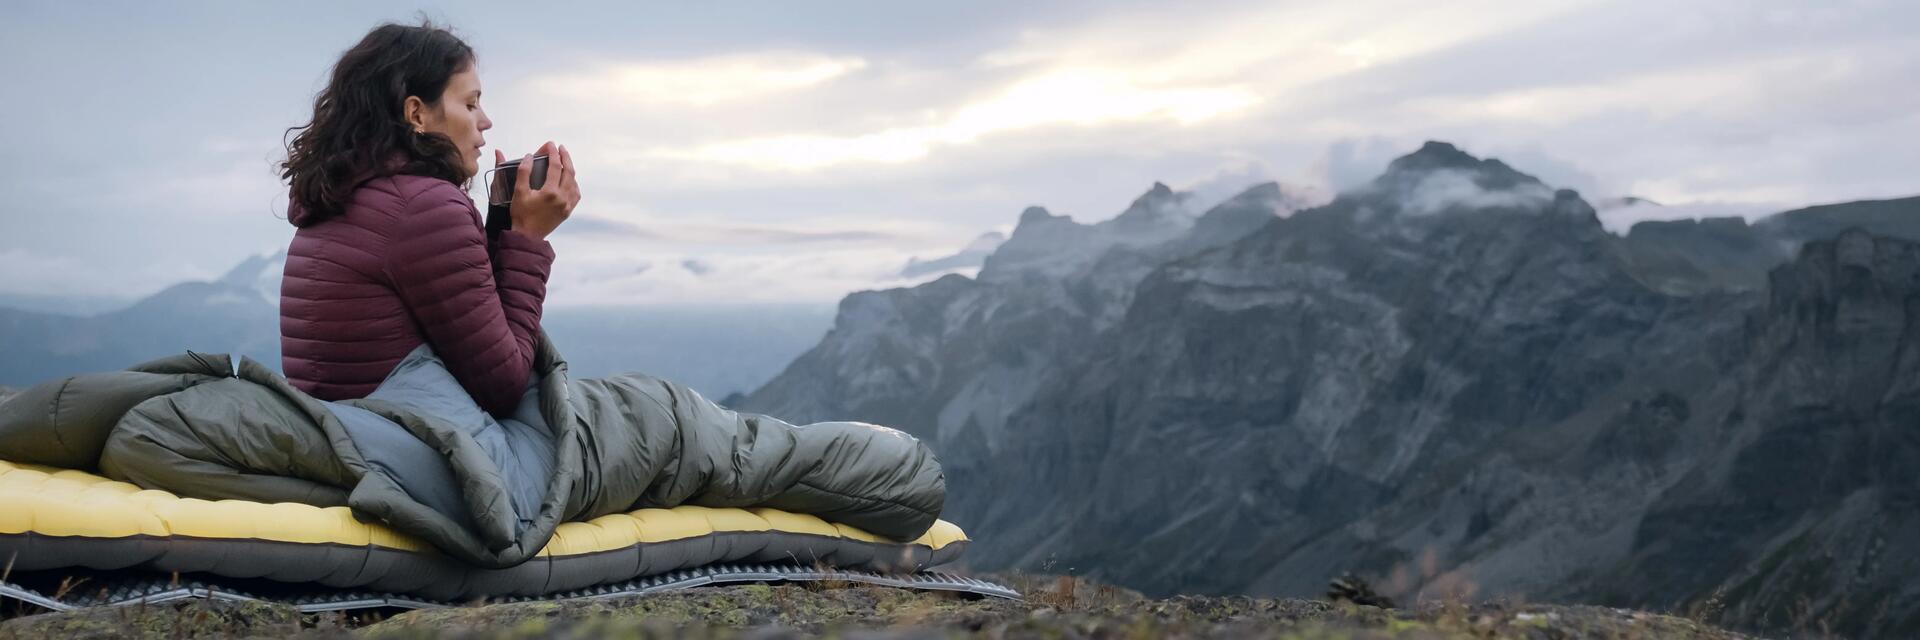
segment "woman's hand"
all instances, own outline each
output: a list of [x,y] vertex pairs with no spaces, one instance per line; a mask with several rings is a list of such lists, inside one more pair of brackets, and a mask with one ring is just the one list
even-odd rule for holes
[[[550,140],[535,153],[524,156],[516,174],[516,181],[509,211],[512,217],[512,230],[542,241],[567,219],[581,198],[571,157],[564,145],[556,147]],[[546,154],[550,163],[542,188],[535,189],[530,186],[530,179],[533,155]],[[504,154],[496,148],[496,166],[505,162]]]

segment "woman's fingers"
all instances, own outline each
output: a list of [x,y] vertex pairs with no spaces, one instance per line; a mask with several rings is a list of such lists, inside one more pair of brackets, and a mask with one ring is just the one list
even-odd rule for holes
[[546,156],[547,167],[542,184],[536,191],[549,192],[556,181],[559,160],[555,145],[552,141],[548,141],[539,147],[534,156]]
[[[522,160],[515,172],[515,190],[516,194],[526,193],[531,191],[530,182],[530,175],[532,171],[532,162],[533,154],[527,154]],[[519,200],[518,196],[514,199]]]
[[540,146],[535,153],[536,156],[546,156],[548,160],[550,174],[554,164],[558,159],[556,155],[556,148],[553,142],[549,141]]
[[568,167],[565,186],[570,208],[578,203],[580,196],[577,180],[577,168],[574,163],[567,148],[563,144],[560,148],[560,152]]
[[499,149],[495,149],[496,165],[497,166],[504,164],[505,160],[503,151]]
[[571,159],[566,152],[564,145],[557,145],[554,154],[550,156],[552,164],[557,168],[557,172],[552,177],[556,192],[564,192],[572,182],[572,175],[573,169]]

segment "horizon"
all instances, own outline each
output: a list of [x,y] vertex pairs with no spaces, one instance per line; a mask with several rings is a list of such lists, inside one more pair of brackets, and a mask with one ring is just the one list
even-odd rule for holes
[[[1087,224],[1112,217],[1155,181],[1214,200],[1262,181],[1330,194],[1370,178],[1425,139],[1445,140],[1588,198],[1643,197],[1669,206],[1628,212],[1649,217],[1755,216],[1809,205],[1920,194],[1904,167],[1920,162],[1908,141],[1920,134],[1920,90],[1910,86],[1920,47],[1900,30],[1920,9],[1863,2],[1815,7],[1724,2],[1674,9],[1643,1],[1494,9],[1494,2],[1442,8],[1377,1],[1335,10],[1211,3],[1169,9],[1138,2],[982,12],[886,6],[834,13],[774,6],[635,10],[596,4],[524,28],[514,15],[469,6],[350,4],[318,14],[296,7],[27,6],[11,9],[0,69],[23,94],[49,97],[0,106],[9,157],[0,178],[20,196],[6,208],[0,243],[0,300],[65,300],[82,306],[130,302],[179,282],[214,279],[239,262],[286,246],[285,189],[271,170],[284,128],[304,121],[314,91],[337,55],[377,23],[425,14],[475,45],[494,128],[487,146],[521,154],[547,138],[568,144],[582,165],[582,208],[554,237],[553,306],[831,304],[851,291],[910,285],[928,279],[897,277],[910,260],[941,259],[987,232],[1010,232],[1022,208],[1037,205]],[[235,54],[195,57],[216,41]],[[115,148],[115,162],[98,162],[98,148]]]
[[[1806,208],[1839,204],[1908,199],[1918,195],[1806,203],[1787,208],[1772,208],[1756,203],[1683,203],[1671,205],[1633,195],[1597,197],[1579,193],[1580,198],[1596,208],[1596,219],[1609,234],[1625,238],[1632,228],[1648,222],[1697,221],[1712,219],[1738,219],[1748,224]],[[155,291],[124,297],[19,294],[0,291],[0,307],[32,312],[84,317],[116,312],[180,286],[228,279],[251,266],[278,267],[286,249],[279,249],[242,256],[231,270],[214,277],[165,284]],[[547,307],[588,314],[653,310],[674,313],[694,313],[747,308],[810,312],[837,305],[845,296],[828,300],[720,301],[576,301]],[[991,238],[992,249],[1013,235],[1018,223],[986,231],[947,255],[910,256],[900,274],[869,288],[849,290],[846,294],[917,286],[952,273],[971,278],[977,274],[979,266],[915,270],[916,263],[942,262],[961,257],[957,254],[974,249]],[[1268,180],[1234,191],[1208,194],[1195,190],[1175,190],[1190,202],[1189,214],[1200,214],[1261,185],[1276,184],[1284,190],[1294,186]],[[1352,194],[1365,187],[1357,184],[1300,210],[1325,205],[1335,197]],[[1091,225],[1114,217],[1082,220],[1060,213],[1077,224]],[[278,304],[273,291],[260,290],[270,304]],[[1165,185],[1157,180],[1148,191]],[[263,288],[271,283],[261,282],[254,286]],[[1281,212],[1282,218],[1298,212]],[[1512,167],[1526,174],[1526,167]]]

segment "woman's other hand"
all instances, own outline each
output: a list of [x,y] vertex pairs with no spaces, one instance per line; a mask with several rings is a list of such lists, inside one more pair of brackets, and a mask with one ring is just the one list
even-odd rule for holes
[[[569,152],[563,145],[557,146],[549,140],[536,153],[523,156],[516,178],[510,211],[513,230],[537,240],[544,240],[567,219],[581,198],[574,165]],[[547,155],[549,164],[546,178],[539,189],[532,188],[529,182],[534,155]],[[505,162],[504,154],[496,149],[496,165]]]

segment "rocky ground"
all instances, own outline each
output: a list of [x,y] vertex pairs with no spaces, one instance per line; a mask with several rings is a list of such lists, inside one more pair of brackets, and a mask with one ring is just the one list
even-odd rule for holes
[[1739,638],[1743,636],[1683,618],[1601,607],[1520,604],[1434,605],[1410,611],[1310,600],[1178,596],[1160,601],[1128,591],[1074,580],[1018,578],[1012,580],[1030,599],[1020,602],[856,585],[754,585],[706,588],[661,595],[577,602],[497,604],[368,616],[304,615],[282,605],[193,602],[160,606],[107,608],[16,617],[0,622],[0,638],[339,638],[485,637],[490,638],[776,638],[799,637],[895,638],[949,637],[1038,638],[1236,637],[1331,638]]

